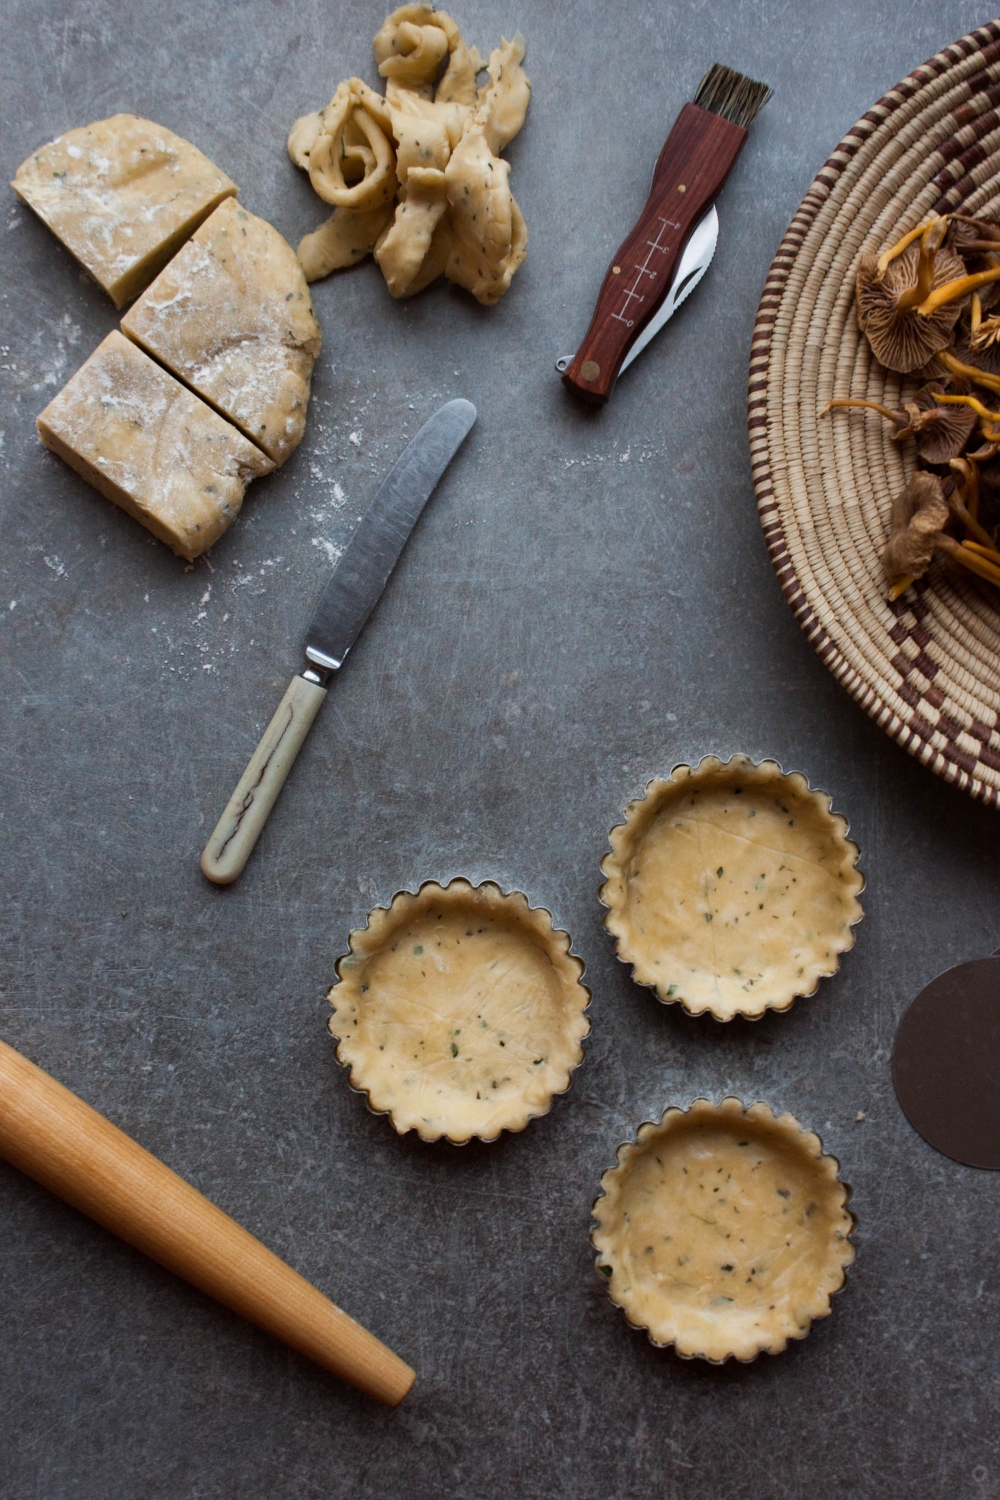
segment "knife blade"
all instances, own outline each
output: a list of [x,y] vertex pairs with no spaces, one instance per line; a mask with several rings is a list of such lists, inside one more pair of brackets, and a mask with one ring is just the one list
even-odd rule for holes
[[[618,379],[673,315],[677,308],[697,286],[709,267],[716,251],[719,232],[719,220],[714,204],[698,223],[692,232],[666,294],[658,310],[637,338],[622,362],[618,374]],[[561,374],[568,370],[574,356],[566,355],[556,361],[555,368]]]
[[218,884],[229,884],[241,873],[324,699],[331,674],[339,669],[377,602],[430,495],[477,418],[475,405],[461,398],[446,403],[420,428],[388,475],[363,516],[324,589],[306,633],[305,654],[308,666],[294,677],[201,855],[201,870],[208,879]]

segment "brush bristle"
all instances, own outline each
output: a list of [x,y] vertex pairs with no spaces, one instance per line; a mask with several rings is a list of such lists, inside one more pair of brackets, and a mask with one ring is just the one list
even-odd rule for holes
[[717,114],[746,130],[770,98],[772,91],[768,85],[755,81],[736,71],[715,63],[701,81],[693,102],[703,108]]

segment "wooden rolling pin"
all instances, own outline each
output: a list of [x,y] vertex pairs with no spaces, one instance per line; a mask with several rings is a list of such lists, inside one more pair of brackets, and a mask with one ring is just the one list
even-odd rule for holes
[[397,1405],[411,1388],[416,1372],[205,1197],[82,1100],[0,1040],[0,1154],[31,1177],[170,1270],[311,1359],[385,1404]]

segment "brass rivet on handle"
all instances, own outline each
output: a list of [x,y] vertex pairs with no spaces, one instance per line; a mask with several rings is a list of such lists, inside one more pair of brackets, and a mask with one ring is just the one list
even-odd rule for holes
[[612,270],[613,274],[618,275],[621,271],[621,267],[617,265],[613,265]]
[[580,370],[581,378],[586,381],[593,381],[599,378],[601,372],[599,363],[589,360],[583,363]]
[[682,193],[686,192],[686,184],[678,184],[678,192]]

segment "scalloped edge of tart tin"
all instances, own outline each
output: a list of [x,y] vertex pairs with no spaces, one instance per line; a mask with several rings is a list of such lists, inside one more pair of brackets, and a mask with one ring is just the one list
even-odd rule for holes
[[[779,1115],[763,1100],[748,1104],[734,1095],[725,1095],[717,1104],[702,1095],[685,1107],[667,1105],[658,1121],[646,1120],[637,1129],[634,1138],[621,1144],[615,1154],[615,1165],[606,1169],[600,1180],[601,1189],[591,1207],[592,1226],[589,1237],[595,1253],[594,1270],[601,1278],[612,1305],[621,1311],[630,1330],[645,1334],[651,1344],[658,1349],[673,1348],[676,1356],[687,1361],[697,1359],[714,1366],[722,1366],[730,1360],[746,1365],[755,1362],[763,1352],[775,1355],[784,1352],[790,1342],[799,1342],[807,1337],[814,1324],[832,1313],[832,1301],[847,1285],[849,1268],[856,1260],[856,1248],[852,1239],[858,1224],[857,1216],[849,1206],[854,1190],[840,1175],[841,1165],[837,1157],[825,1151],[818,1132],[807,1129],[788,1111]],[[682,1351],[674,1338],[663,1340],[656,1339],[647,1324],[630,1317],[628,1303],[616,1300],[612,1290],[614,1268],[605,1257],[606,1251],[596,1240],[602,1226],[599,1205],[610,1196],[605,1186],[606,1179],[626,1168],[630,1158],[639,1153],[644,1143],[643,1136],[664,1128],[669,1117],[684,1117],[696,1112],[711,1117],[738,1114],[748,1119],[754,1111],[764,1111],[771,1122],[780,1127],[790,1142],[815,1141],[815,1150],[806,1148],[811,1160],[831,1163],[830,1179],[843,1189],[842,1210],[849,1224],[841,1242],[849,1254],[839,1261],[840,1281],[826,1292],[816,1292],[817,1303],[824,1296],[826,1302],[809,1311],[808,1320],[799,1332],[786,1333],[775,1345],[762,1344],[751,1354],[741,1355],[731,1350],[717,1357],[695,1349]]]
[[[714,755],[704,755],[695,767],[682,762],[675,765],[667,776],[650,778],[640,795],[630,800],[626,806],[624,821],[614,826],[609,833],[610,850],[602,857],[600,868],[604,879],[598,891],[599,901],[606,910],[602,925],[613,939],[616,959],[630,969],[634,983],[653,992],[660,1004],[668,1005],[679,1004],[686,1013],[693,1016],[709,1015],[726,1024],[739,1016],[748,1021],[758,1021],[769,1011],[786,1013],[797,999],[806,999],[815,994],[822,979],[832,977],[839,971],[841,956],[856,945],[856,928],[865,915],[860,898],[866,890],[866,877],[859,867],[862,852],[857,842],[849,837],[850,823],[845,815],[834,811],[830,794],[811,786],[805,772],[786,771],[776,759],[766,757],[758,762],[738,751],[725,761]],[[708,1005],[696,1011],[682,994],[664,995],[654,978],[641,977],[643,965],[622,952],[622,939],[608,921],[619,908],[607,899],[605,894],[613,878],[607,867],[618,855],[622,839],[636,811],[663,787],[695,777],[709,771],[746,768],[756,771],[774,767],[776,781],[801,780],[804,792],[837,827],[846,848],[854,851],[852,867],[860,877],[860,884],[853,894],[859,913],[847,924],[849,940],[836,953],[837,961],[831,969],[818,973],[810,989],[795,989],[782,1000],[769,1000],[754,1010],[739,1008],[725,1015]]]
[[489,888],[497,892],[502,901],[522,901],[527,914],[545,919],[552,937],[566,939],[564,958],[580,968],[575,981],[587,999],[578,1014],[588,1023],[578,1042],[579,1057],[568,1067],[566,1086],[551,1093],[546,1108],[526,1117],[521,1125],[502,1125],[492,1134],[472,1133],[457,1140],[445,1132],[430,1136],[423,1135],[416,1126],[399,1127],[391,1107],[383,1108],[373,1103],[370,1088],[354,1080],[355,1065],[340,1056],[341,1035],[335,1028],[336,1012],[327,1019],[326,1028],[337,1043],[335,1053],[339,1065],[347,1072],[349,1088],[364,1099],[369,1114],[387,1118],[401,1137],[413,1131],[424,1144],[434,1145],[442,1141],[454,1147],[465,1146],[475,1139],[488,1144],[497,1140],[503,1133],[518,1134],[534,1121],[543,1118],[550,1113],[555,1101],[569,1090],[576,1072],[585,1060],[585,1044],[593,1030],[588,1015],[593,993],[584,981],[586,965],[582,957],[574,951],[570,933],[565,929],[557,927],[551,910],[543,905],[532,906],[527,894],[519,889],[505,890],[496,880],[482,880],[476,884],[462,876],[452,876],[445,884],[433,879],[422,881],[415,892],[405,887],[395,890],[387,906],[377,905],[370,910],[363,927],[351,929],[348,936],[348,951],[339,956],[335,964],[336,981],[326,994],[330,1005],[335,1006],[333,996],[343,981],[341,966],[353,956],[375,926],[379,927],[400,900],[408,897],[416,902],[430,886],[447,893],[455,885],[468,887],[473,893]]

